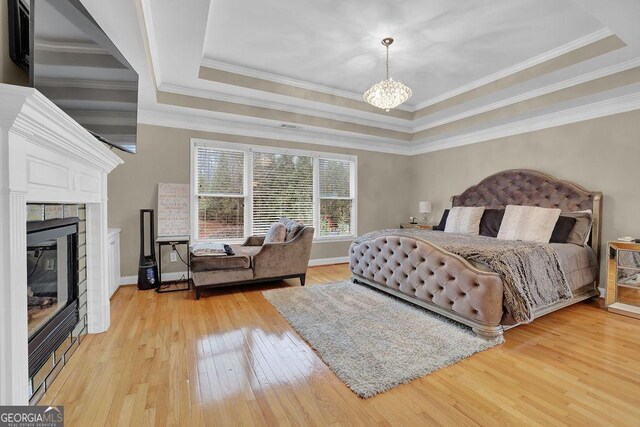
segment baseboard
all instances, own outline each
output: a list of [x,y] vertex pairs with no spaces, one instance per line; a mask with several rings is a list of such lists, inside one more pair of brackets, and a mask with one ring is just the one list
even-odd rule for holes
[[[311,259],[308,264],[310,267],[337,264],[350,262],[348,256],[343,257],[323,258]],[[163,281],[168,281],[181,279],[184,276],[186,276],[186,271],[182,272],[173,272],[163,273]],[[127,285],[136,284],[138,279],[137,275],[135,276],[124,276],[120,278],[120,285]]]
[[317,266],[337,264],[350,262],[349,261],[349,257],[347,256],[342,257],[324,258],[311,259],[308,264],[310,267]]
[[[163,281],[167,281],[178,280],[186,276],[188,272],[184,271],[182,272],[171,272],[163,273],[162,276]],[[120,278],[120,285],[126,285],[137,284],[138,276],[124,276]]]

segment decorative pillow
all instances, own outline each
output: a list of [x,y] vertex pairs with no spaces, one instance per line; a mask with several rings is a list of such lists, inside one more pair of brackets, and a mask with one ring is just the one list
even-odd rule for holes
[[288,241],[292,239],[304,228],[304,224],[298,222],[286,217],[282,217],[279,222],[284,224],[286,228],[286,236],[285,240]]
[[263,243],[279,243],[284,242],[287,234],[286,226],[282,223],[279,222],[271,224]]
[[507,205],[505,212],[497,237],[498,239],[509,240],[534,241],[544,243],[549,243],[552,233],[562,210],[528,206]]
[[453,233],[472,234],[477,235],[479,234],[480,222],[485,209],[484,207],[454,207],[449,211],[444,232]]
[[576,222],[576,218],[561,215],[558,220],[555,226],[550,239],[550,243],[567,243],[567,240],[573,229]]
[[444,231],[445,229],[447,219],[450,209],[445,209],[445,211],[444,211],[441,219],[438,225],[433,227],[433,230],[440,231]]
[[485,209],[485,210],[480,223],[480,229],[479,234],[484,236],[493,237],[497,237],[500,227],[502,221],[504,216],[505,210],[503,209]]
[[574,226],[565,243],[572,243],[581,246],[587,245],[590,235],[593,222],[592,211],[590,210],[586,210],[582,211],[565,212],[561,215],[577,219]]

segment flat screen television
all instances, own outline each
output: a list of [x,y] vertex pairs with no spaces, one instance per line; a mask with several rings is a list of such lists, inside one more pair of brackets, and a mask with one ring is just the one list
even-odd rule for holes
[[112,146],[132,153],[136,153],[138,90],[138,74],[78,0],[9,0],[10,58],[29,75],[30,84],[37,89],[84,127],[99,140]]

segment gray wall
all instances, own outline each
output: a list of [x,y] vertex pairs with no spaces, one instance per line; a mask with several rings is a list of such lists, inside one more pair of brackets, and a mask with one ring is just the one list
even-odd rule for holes
[[413,209],[419,200],[432,200],[434,207],[433,221],[437,221],[444,209],[449,207],[449,197],[460,193],[486,176],[505,169],[528,168],[548,173],[558,178],[570,180],[590,190],[603,191],[603,244],[620,236],[640,236],[640,110],[616,115],[450,149],[415,156],[410,159],[411,169],[411,192],[409,209]]
[[5,83],[19,85],[28,85],[28,75],[17,67],[11,60],[9,56],[8,14],[8,1],[0,1],[0,83]]
[[[190,170],[189,157],[191,137],[222,141],[358,155],[358,234],[382,228],[398,227],[407,217],[404,207],[409,204],[409,195],[406,186],[409,180],[409,157],[397,155],[308,144],[301,144],[258,138],[254,138],[143,125],[138,126],[138,154],[132,155],[121,152],[115,152],[126,162],[119,166],[109,175],[108,182],[109,209],[108,214],[109,227],[121,228],[121,260],[122,276],[136,275],[139,252],[139,208],[157,208],[157,186],[158,182],[171,183],[189,183]],[[315,243],[312,250],[312,259],[340,257],[347,255],[349,242]],[[163,271],[180,271],[180,262],[169,264],[168,253],[163,259]]]

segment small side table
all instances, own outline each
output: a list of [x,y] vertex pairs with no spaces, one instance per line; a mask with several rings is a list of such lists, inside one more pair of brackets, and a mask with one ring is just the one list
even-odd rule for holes
[[400,224],[400,228],[403,229],[419,229],[432,230],[434,226],[429,224],[419,223],[402,223],[404,224]]
[[637,318],[640,318],[640,244],[631,242],[611,241],[608,244],[607,284],[605,301],[608,311]]
[[[190,247],[190,236],[163,236],[156,239],[158,246],[158,287],[156,290],[157,293],[164,293],[190,290],[191,278],[191,271],[190,266],[191,262]],[[187,275],[185,280],[176,280],[164,282],[162,280],[162,247],[167,246],[174,247],[180,245],[185,245],[187,250],[187,260],[181,260],[186,264],[187,270]]]

